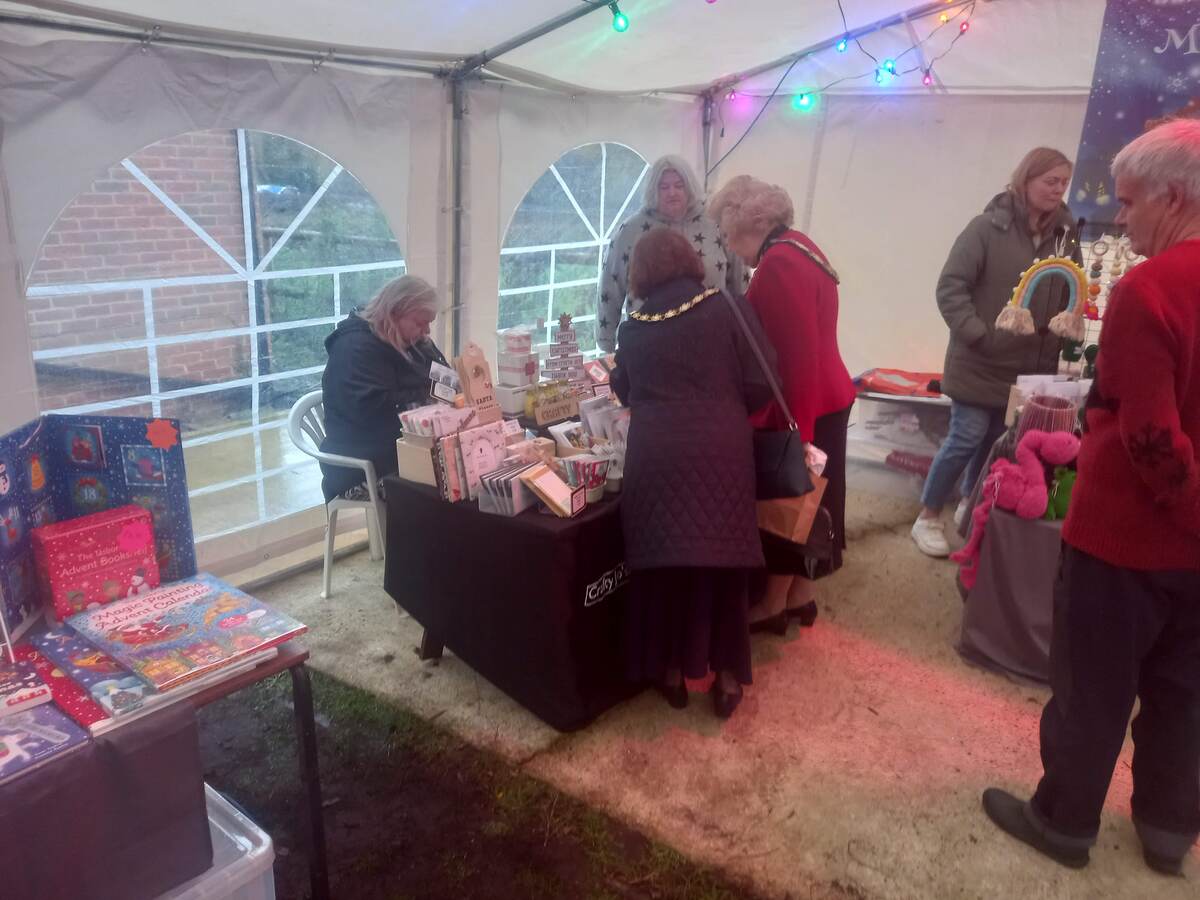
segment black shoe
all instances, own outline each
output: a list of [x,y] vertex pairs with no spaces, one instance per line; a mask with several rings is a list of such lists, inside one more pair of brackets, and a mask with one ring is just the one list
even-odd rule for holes
[[1048,840],[1029,819],[1025,810],[1025,803],[1010,793],[997,788],[988,788],[982,795],[983,808],[990,819],[1002,830],[1058,863],[1069,868],[1080,869],[1089,863],[1089,853],[1087,849],[1070,849],[1055,845]]
[[789,610],[788,614],[798,619],[801,627],[813,627],[818,615],[818,608],[815,601],[811,601],[803,606]]
[[743,690],[740,684],[735,692],[727,692],[721,689],[720,684],[715,681],[711,690],[714,712],[717,717],[723,719],[729,719],[743,698]]
[[681,681],[678,685],[669,685],[665,683],[658,683],[655,688],[664,698],[672,708],[679,709],[687,708],[689,697],[687,687],[685,682]]
[[751,633],[767,632],[778,636],[782,636],[786,635],[788,624],[788,615],[786,611],[774,616],[751,623],[749,629]]
[[1149,868],[1162,875],[1173,877],[1182,877],[1183,858],[1171,858],[1156,854],[1143,847],[1144,861]]

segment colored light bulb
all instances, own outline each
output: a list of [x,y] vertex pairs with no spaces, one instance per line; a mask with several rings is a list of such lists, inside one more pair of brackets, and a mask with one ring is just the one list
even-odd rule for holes
[[613,29],[617,32],[622,33],[627,31],[629,27],[629,18],[622,13],[618,13],[614,15],[612,25]]
[[932,75],[930,70],[926,70],[923,76],[922,80],[924,85],[928,86],[932,85],[933,81]]
[[896,65],[895,61],[891,59],[887,59],[884,63],[884,69],[890,74],[895,74],[896,70]]
[[792,99],[792,107],[797,110],[806,110],[811,108],[813,104],[813,96],[807,93],[794,95]]
[[939,17],[939,22],[944,25],[949,22],[949,17],[947,13],[942,13]]
[[963,21],[960,26],[960,32],[965,33],[968,31],[970,26],[969,21]]
[[848,41],[845,37],[836,43],[836,50],[839,52],[845,52],[848,47]]

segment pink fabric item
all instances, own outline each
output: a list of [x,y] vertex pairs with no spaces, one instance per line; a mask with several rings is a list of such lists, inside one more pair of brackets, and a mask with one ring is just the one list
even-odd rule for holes
[[972,513],[973,526],[970,539],[962,549],[951,555],[950,559],[960,565],[960,581],[969,590],[974,587],[988,518],[993,504],[1027,519],[1041,518],[1045,513],[1048,501],[1048,488],[1043,460],[1053,465],[1067,465],[1077,457],[1081,439],[1069,432],[1029,431],[1021,439],[1016,450],[1017,464],[1001,458],[994,462],[983,484],[980,501]]

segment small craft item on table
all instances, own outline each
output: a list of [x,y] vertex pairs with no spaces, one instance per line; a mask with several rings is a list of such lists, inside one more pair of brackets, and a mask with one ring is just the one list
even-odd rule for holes
[[541,377],[552,380],[565,380],[578,389],[590,388],[593,380],[584,367],[584,359],[579,347],[576,332],[572,325],[572,315],[564,313],[559,319],[559,325],[552,333],[552,340],[548,350],[548,356]]
[[549,431],[558,448],[558,456],[562,457],[587,451],[590,446],[587,434],[582,423],[577,421],[568,421],[549,426]]
[[507,445],[503,422],[493,422],[475,428],[464,430],[458,436],[465,474],[467,499],[472,500],[477,499],[482,475],[493,471],[502,464],[507,454]]
[[572,488],[582,486],[585,490],[587,503],[596,503],[604,498],[607,474],[612,460],[597,455],[584,453],[571,456],[561,460],[561,465],[566,471],[568,483]]
[[581,486],[573,489],[546,464],[540,463],[521,473],[520,478],[551,511],[562,518],[570,518],[582,512],[586,505],[585,489]]
[[460,379],[454,370],[434,360],[430,366],[431,396],[435,399],[450,403],[454,403],[461,390]]
[[466,475],[457,433],[439,439],[434,451],[434,471],[436,484],[442,497],[449,502],[457,502],[466,498]]
[[479,424],[477,409],[466,407],[460,409],[441,403],[437,403],[400,413],[401,426],[406,437],[413,436],[431,438],[439,438],[456,432],[472,423]]
[[151,513],[140,506],[133,504],[37,528],[31,533],[44,601],[60,622],[82,610],[153,590],[160,582]]
[[454,365],[459,376],[466,405],[476,411],[478,424],[484,424],[499,421],[502,417],[502,411],[495,397],[491,370],[482,350],[477,344],[469,343],[461,355],[454,360]]
[[307,631],[306,626],[210,575],[202,574],[139,596],[133,597],[73,616],[68,624],[85,639],[161,692],[238,661],[255,652],[281,644]]
[[545,426],[576,417],[579,411],[579,400],[567,382],[557,381],[538,385],[531,389],[526,397],[526,416],[539,426]]
[[518,461],[507,463],[496,470],[481,476],[481,489],[479,493],[479,508],[481,512],[513,517],[536,504],[536,496],[520,478],[520,474],[542,463]]
[[1029,306],[1035,291],[1043,279],[1054,277],[1064,278],[1068,284],[1068,301],[1067,308],[1053,317],[1049,325],[1051,332],[1062,338],[1079,341],[1084,340],[1085,328],[1080,305],[1088,290],[1087,279],[1083,269],[1072,260],[1061,255],[1042,260],[1036,260],[1032,266],[1023,272],[1010,302],[999,314],[996,321],[996,329],[1020,335],[1033,335],[1037,331]]

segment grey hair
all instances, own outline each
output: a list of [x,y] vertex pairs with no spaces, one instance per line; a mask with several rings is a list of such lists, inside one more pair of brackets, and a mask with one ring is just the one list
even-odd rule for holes
[[438,299],[434,287],[418,276],[406,274],[390,281],[382,287],[362,311],[361,316],[368,324],[375,335],[401,352],[407,351],[408,347],[396,326],[396,319],[418,311],[427,311],[436,317],[438,311]]
[[1113,160],[1111,170],[1114,178],[1125,176],[1134,180],[1154,196],[1161,196],[1172,183],[1181,189],[1188,203],[1200,203],[1200,121],[1193,119],[1177,119],[1161,125],[1143,134],[1122,149]]
[[667,171],[675,171],[683,180],[689,196],[688,212],[693,212],[703,204],[703,191],[695,173],[691,167],[682,157],[675,155],[666,155],[655,161],[645,179],[643,202],[644,209],[652,211],[657,210],[659,182]]

